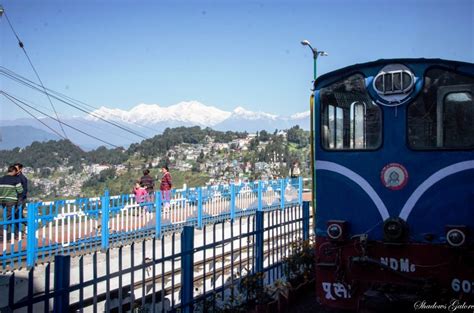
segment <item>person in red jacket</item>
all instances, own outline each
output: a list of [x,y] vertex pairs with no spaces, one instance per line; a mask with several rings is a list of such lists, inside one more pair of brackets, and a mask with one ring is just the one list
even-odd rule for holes
[[166,165],[161,168],[162,176],[160,185],[160,189],[163,202],[165,208],[167,209],[170,207],[170,203],[172,184],[172,179],[167,166]]

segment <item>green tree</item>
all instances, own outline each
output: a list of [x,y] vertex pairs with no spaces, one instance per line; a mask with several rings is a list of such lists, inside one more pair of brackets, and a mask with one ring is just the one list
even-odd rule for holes
[[302,129],[297,125],[288,130],[287,133],[287,138],[288,142],[291,142],[297,144],[299,148],[301,148],[306,147],[309,143],[309,132],[307,132]]
[[259,137],[260,141],[265,142],[269,141],[270,139],[270,134],[265,130],[261,130],[263,131],[260,131]]
[[252,139],[249,144],[249,150],[253,151],[257,151],[259,145],[259,141],[258,137],[256,137]]

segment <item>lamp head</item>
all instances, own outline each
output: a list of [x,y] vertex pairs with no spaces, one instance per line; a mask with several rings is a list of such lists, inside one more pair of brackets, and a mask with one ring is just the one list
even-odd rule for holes
[[0,5],[0,17],[3,15],[4,11],[4,9],[2,5]]
[[320,56],[329,56],[327,55],[329,54],[324,51],[320,51],[318,52]]
[[301,44],[304,46],[310,46],[311,45],[309,41],[308,40],[305,40],[301,41]]

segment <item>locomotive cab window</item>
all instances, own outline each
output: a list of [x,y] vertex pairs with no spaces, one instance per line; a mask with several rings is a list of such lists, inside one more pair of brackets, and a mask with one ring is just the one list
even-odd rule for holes
[[321,111],[321,141],[323,148],[330,150],[372,150],[380,147],[382,140],[382,133],[381,110],[371,99],[365,87],[365,79],[361,74],[356,74],[327,87],[321,89],[320,93]]
[[427,149],[470,149],[474,148],[474,103],[473,99],[474,89],[474,79],[454,72],[437,69],[427,71],[424,87],[420,96],[408,108],[408,141],[411,148],[424,150]]

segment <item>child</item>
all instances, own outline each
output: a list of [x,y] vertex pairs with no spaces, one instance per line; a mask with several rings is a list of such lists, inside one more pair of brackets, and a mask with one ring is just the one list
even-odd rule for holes
[[139,182],[136,182],[133,192],[135,194],[136,202],[137,203],[139,204],[145,202],[146,199],[148,195],[147,190],[144,184]]

